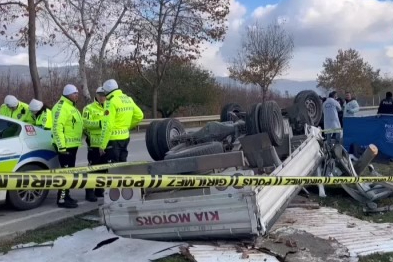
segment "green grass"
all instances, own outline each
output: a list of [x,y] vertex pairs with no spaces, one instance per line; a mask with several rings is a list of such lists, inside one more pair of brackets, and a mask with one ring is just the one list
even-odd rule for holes
[[153,261],[155,262],[190,262],[192,261],[188,259],[184,256],[180,255],[176,254],[178,255],[173,255],[168,257],[156,260]]
[[393,253],[387,253],[383,254],[375,254],[364,257],[361,257],[359,260],[359,262],[393,262]]
[[12,246],[19,244],[25,244],[30,242],[34,242],[38,244],[43,243],[48,241],[52,241],[62,236],[71,235],[76,232],[88,228],[93,228],[99,226],[99,223],[95,221],[88,221],[81,218],[86,215],[98,215],[98,211],[94,211],[87,214],[85,214],[66,219],[60,222],[41,228],[29,231],[17,236],[13,239],[0,242],[0,253],[5,253],[9,251]]

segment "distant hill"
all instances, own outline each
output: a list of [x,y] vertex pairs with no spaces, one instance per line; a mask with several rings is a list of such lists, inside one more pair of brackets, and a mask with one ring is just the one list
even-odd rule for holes
[[[323,95],[323,91],[315,86],[317,86],[316,81],[299,81],[284,79],[277,79],[271,86],[272,90],[279,91],[284,96],[287,90],[290,96],[294,96],[299,92],[303,90],[315,90],[318,94]],[[30,78],[29,66],[19,65],[0,65],[0,76],[4,76],[10,74],[11,77]],[[241,87],[248,88],[252,87],[252,85],[245,85],[241,83],[227,77],[215,77],[218,83],[237,87],[237,86]],[[78,70],[78,66],[68,66],[66,67],[55,67],[54,69],[61,75],[67,73],[73,75],[77,75]],[[47,67],[39,67],[38,69],[40,77],[45,78],[49,76],[49,71]]]
[[[25,78],[25,77],[29,78],[30,74],[29,67],[24,65],[0,65],[0,76],[5,76],[9,74],[11,78],[12,77],[18,77]],[[77,74],[78,67],[74,66],[66,66],[64,67],[55,67],[51,70],[55,70],[61,75],[62,75],[66,73],[73,75]],[[49,76],[49,69],[46,67],[38,67],[38,70],[40,77],[45,78]]]
[[[317,82],[312,80],[308,81],[299,81],[284,79],[277,79],[279,80],[275,80],[271,87],[272,90],[279,91],[284,96],[287,90],[290,96],[294,96],[295,95],[299,92],[303,90],[312,90],[316,92],[321,95],[324,95],[324,92],[319,88],[317,88]],[[241,86],[247,88],[253,87],[253,85],[245,85],[228,77],[216,77],[216,79],[218,83],[232,86]]]

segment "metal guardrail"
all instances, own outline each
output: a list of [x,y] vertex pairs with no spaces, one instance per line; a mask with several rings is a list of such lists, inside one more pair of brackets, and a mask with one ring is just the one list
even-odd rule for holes
[[[176,117],[180,122],[185,123],[197,123],[200,125],[204,122],[213,121],[217,121],[220,119],[220,115],[209,115],[207,116],[200,116],[180,117]],[[137,128],[139,132],[140,127],[145,127],[149,125],[152,121],[157,120],[165,120],[162,118],[160,119],[145,119],[141,122]],[[377,110],[379,106],[366,106],[364,107],[360,107],[360,111],[375,110],[373,109]]]

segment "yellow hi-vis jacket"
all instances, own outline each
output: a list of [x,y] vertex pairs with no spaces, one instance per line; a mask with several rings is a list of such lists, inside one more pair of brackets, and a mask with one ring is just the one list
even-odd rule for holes
[[103,105],[101,105],[96,99],[94,102],[84,107],[82,116],[83,118],[84,129],[87,131],[88,138],[90,147],[99,147],[100,145],[101,127],[101,121],[103,117],[104,111]]
[[19,101],[17,108],[15,110],[11,110],[6,104],[2,104],[0,108],[0,115],[1,115],[15,119],[25,122],[33,124],[29,116],[30,112],[28,104],[27,104],[23,102]]
[[65,151],[67,148],[78,147],[82,145],[83,121],[80,113],[73,102],[66,97],[62,96],[60,100],[56,103],[52,110],[52,128],[53,142],[57,147],[59,151]]
[[44,110],[41,114],[39,114],[35,121],[35,125],[41,127],[41,128],[50,130],[52,127],[52,112],[51,110],[47,108],[48,109]]
[[144,116],[143,112],[136,104],[131,97],[125,95],[121,90],[117,89],[106,95],[107,99],[105,102],[104,109],[105,109],[103,118],[102,123],[102,128],[100,140],[100,148],[105,149],[109,141],[114,140],[122,140],[126,139],[130,137],[130,130],[137,126],[142,120]]

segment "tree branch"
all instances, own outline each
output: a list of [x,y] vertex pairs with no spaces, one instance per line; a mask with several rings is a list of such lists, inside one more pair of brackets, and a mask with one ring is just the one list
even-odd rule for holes
[[172,26],[171,35],[170,33],[170,38],[168,46],[169,52],[168,56],[169,58],[165,60],[161,73],[160,79],[159,81],[161,82],[166,69],[168,63],[172,54],[173,48],[172,49],[173,41],[174,37],[178,19],[180,12],[182,4],[182,0],[180,0],[178,4],[178,7],[175,16]]
[[85,0],[82,0],[82,4],[80,10],[81,16],[82,26],[85,33],[86,37],[88,36],[88,31],[85,19]]
[[35,3],[35,7],[37,7],[42,1],[43,3],[43,0],[39,0]]
[[78,43],[75,38],[73,38],[61,24],[51,11],[47,0],[43,0],[45,5],[45,7],[51,17],[55,23],[60,29],[63,33],[69,40],[73,42],[80,52],[82,51],[82,49]]
[[21,7],[27,8],[29,7],[25,4],[21,2],[8,2],[4,3],[0,3],[0,6],[15,5],[17,5]]
[[140,66],[139,61],[138,62],[136,58],[137,56],[138,51],[139,53],[140,43],[140,37],[139,33],[138,33],[136,46],[134,50],[134,54],[133,59],[135,62],[137,69],[137,70],[139,74],[149,85],[153,87],[153,83],[144,75]]

